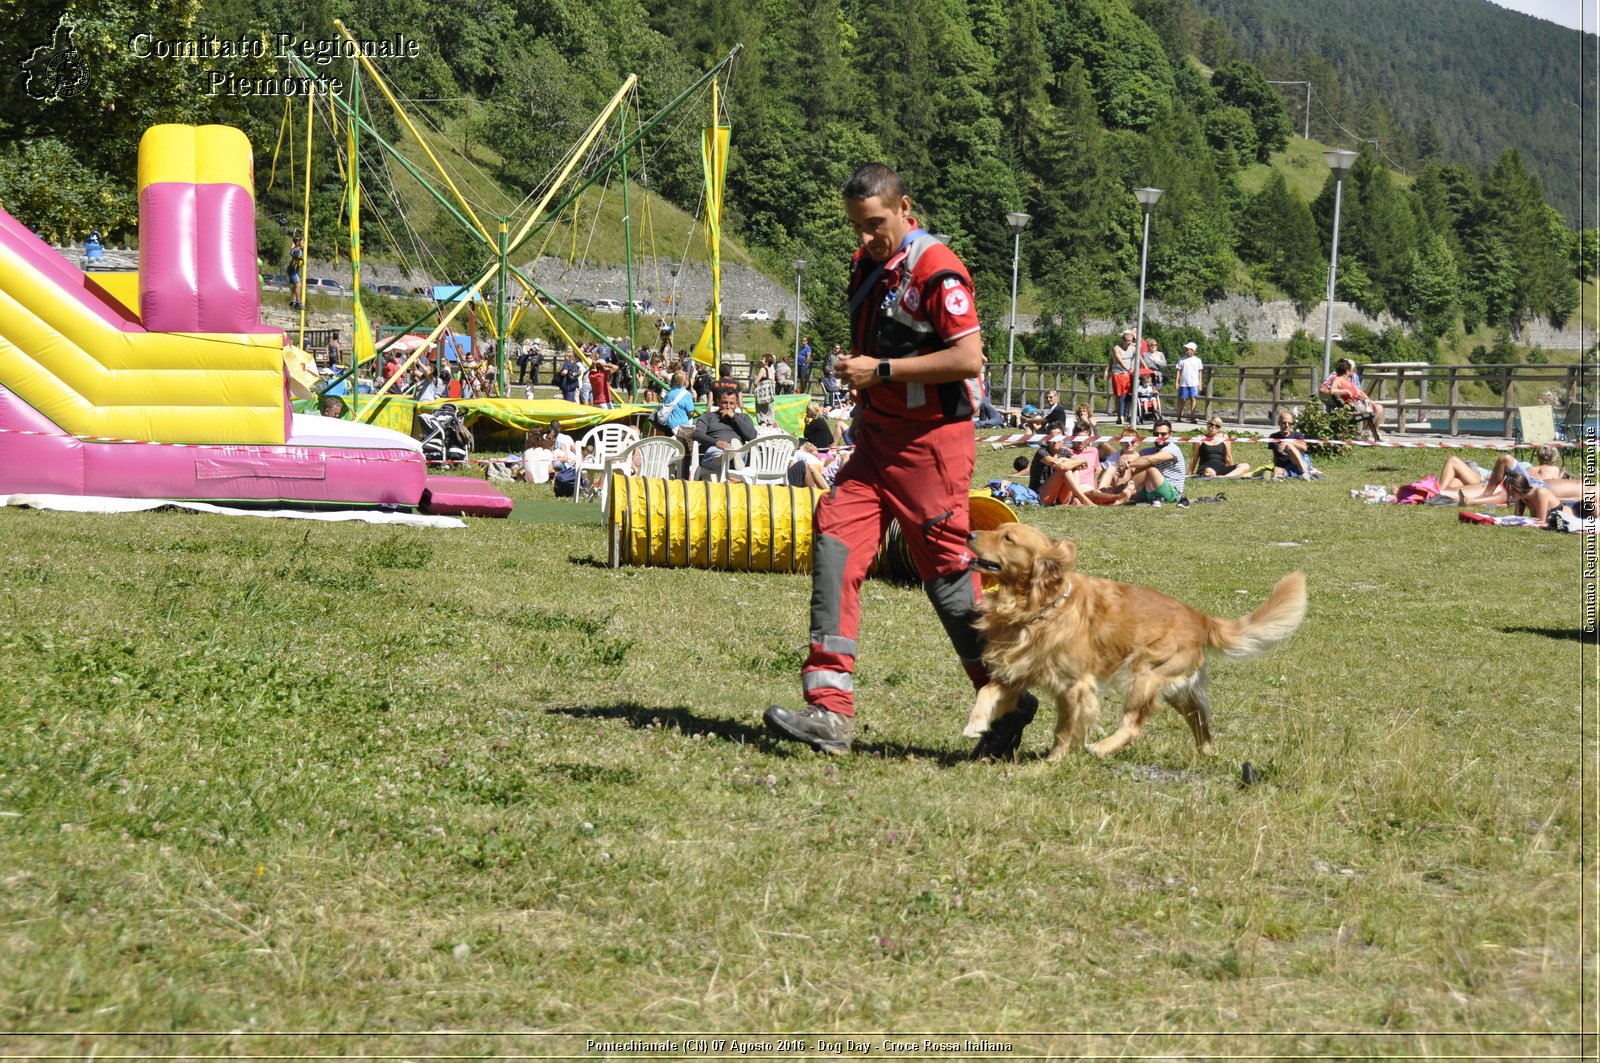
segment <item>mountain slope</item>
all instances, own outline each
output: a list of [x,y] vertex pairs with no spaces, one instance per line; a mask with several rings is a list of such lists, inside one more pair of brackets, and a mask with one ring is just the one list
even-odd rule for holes
[[[1595,144],[1581,142],[1581,118],[1595,107],[1595,37],[1476,0],[1192,0],[1196,11],[1219,20],[1248,56],[1259,63],[1317,55],[1331,64],[1350,100],[1381,99],[1398,124],[1415,133],[1427,119],[1437,133],[1441,161],[1462,160],[1483,170],[1507,147],[1519,147],[1526,163],[1540,178],[1549,200],[1575,224],[1579,214],[1581,171],[1593,162]],[[1333,120],[1369,138],[1355,107],[1331,116],[1321,98],[1312,105],[1312,135],[1320,139],[1343,140]]]

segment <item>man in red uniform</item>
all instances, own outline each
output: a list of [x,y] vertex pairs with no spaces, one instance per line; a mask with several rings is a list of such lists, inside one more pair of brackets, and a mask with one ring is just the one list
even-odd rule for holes
[[[796,712],[774,704],[763,716],[770,731],[828,753],[847,753],[854,735],[853,679],[860,615],[860,588],[890,519],[898,519],[929,596],[975,689],[988,679],[974,622],[981,583],[968,566],[969,494],[975,461],[973,410],[978,401],[983,354],[970,275],[956,254],[918,226],[901,178],[885,164],[867,164],[856,171],[843,188],[844,209],[862,244],[852,259],[849,287],[852,351],[836,363],[839,381],[858,390],[856,449],[816,511],[809,655],[801,671],[806,707]],[[980,740],[976,756],[1010,756],[1037,704],[1030,696]]]

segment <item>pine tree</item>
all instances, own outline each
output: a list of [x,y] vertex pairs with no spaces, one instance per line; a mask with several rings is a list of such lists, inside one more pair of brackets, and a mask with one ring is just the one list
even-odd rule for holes
[[1528,315],[1564,315],[1577,305],[1565,242],[1556,233],[1565,231],[1564,223],[1552,224],[1537,176],[1524,169],[1518,149],[1508,147],[1483,181],[1482,190],[1485,224],[1500,237],[1511,260],[1515,278],[1512,304],[1506,319],[1515,330]]
[[[1141,138],[1124,140],[1129,150],[1125,173],[1165,191],[1152,217],[1147,288],[1158,297],[1178,307],[1193,307],[1223,294],[1234,270],[1233,230],[1225,204],[1226,188],[1213,164],[1195,116],[1175,105],[1167,107]],[[1143,223],[1136,205],[1129,215],[1134,225]]]
[[1267,162],[1272,152],[1284,149],[1292,131],[1282,99],[1257,68],[1247,62],[1235,61],[1222,66],[1212,74],[1211,84],[1221,102],[1242,109],[1249,115],[1256,134],[1255,157],[1257,161]]
[[1137,270],[1137,246],[1131,243],[1112,206],[1126,195],[1113,172],[1107,139],[1081,63],[1075,63],[1061,76],[1058,103],[1051,111],[1051,130],[1041,146],[1029,199],[1036,204],[1035,219],[1024,242],[1032,273],[1060,317],[1110,312],[1130,301],[1129,277]]
[[1422,335],[1435,338],[1444,335],[1454,324],[1459,305],[1460,287],[1455,257],[1445,237],[1438,233],[1432,233],[1419,251],[1413,252],[1409,283],[1408,315]]
[[1007,33],[996,69],[993,91],[996,112],[1002,123],[1007,160],[1018,173],[1033,164],[1048,123],[1050,102],[1047,90],[1049,62],[1044,47],[1042,33],[1042,0],[1017,0],[1010,8]]
[[[1379,161],[1370,147],[1364,145],[1344,184],[1340,231],[1340,271],[1345,271],[1347,261],[1359,263],[1372,288],[1371,301],[1362,305],[1369,314],[1382,307],[1402,313],[1412,254],[1418,245],[1418,224],[1409,192],[1396,185],[1387,166]],[[1319,229],[1331,241],[1335,181],[1331,174],[1311,208]]]
[[1309,207],[1288,186],[1283,174],[1275,171],[1261,191],[1250,201],[1241,221],[1239,254],[1245,262],[1261,264],[1270,280],[1281,288],[1304,310],[1325,294],[1324,285],[1326,262],[1322,256],[1315,225]]

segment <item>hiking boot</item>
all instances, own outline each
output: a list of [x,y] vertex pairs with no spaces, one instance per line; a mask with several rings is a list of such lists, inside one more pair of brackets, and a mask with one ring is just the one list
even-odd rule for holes
[[1176,504],[1181,508],[1189,508],[1191,504],[1191,500],[1186,496],[1180,496]]
[[853,718],[812,705],[808,705],[796,713],[778,705],[771,705],[764,713],[764,721],[769,731],[780,737],[801,742],[820,752],[836,755],[849,753],[853,738]]
[[1035,716],[1038,706],[1038,699],[1030,692],[1024,692],[1018,700],[1017,706],[1012,712],[992,721],[990,729],[980,737],[971,755],[972,760],[985,760],[1008,761],[1014,760],[1021,743],[1023,731]]

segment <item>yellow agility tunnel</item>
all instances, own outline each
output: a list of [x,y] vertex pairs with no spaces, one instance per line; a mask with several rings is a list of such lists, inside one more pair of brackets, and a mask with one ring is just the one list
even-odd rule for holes
[[[821,491],[778,485],[634,477],[613,469],[610,487],[607,527],[610,566],[683,567],[750,572],[810,572],[812,564],[814,515]],[[916,581],[915,569],[896,522],[885,536],[873,566],[873,575]],[[987,530],[1018,519],[1009,506],[986,493],[974,491],[970,498],[972,529]]]

